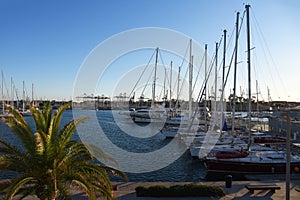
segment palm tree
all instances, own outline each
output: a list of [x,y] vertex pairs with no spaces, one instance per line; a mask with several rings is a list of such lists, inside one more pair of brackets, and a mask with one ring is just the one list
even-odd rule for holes
[[[2,118],[2,121],[12,128],[13,131],[22,144],[22,147],[16,147],[1,139],[0,140],[0,171],[15,171],[18,175],[11,180],[10,184],[5,187],[6,199],[11,199],[17,194],[22,194],[26,196],[34,194],[39,198],[43,200],[47,200],[59,198],[67,199],[71,199],[70,189],[71,185],[78,187],[84,191],[91,199],[96,199],[97,196],[101,196],[108,200],[113,199],[111,182],[108,174],[117,175],[125,179],[127,178],[121,171],[96,163],[93,154],[88,150],[83,142],[72,140],[71,137],[74,133],[77,125],[85,121],[88,117],[82,117],[71,121],[60,129],[60,125],[63,112],[71,105],[68,104],[62,105],[53,114],[51,105],[47,102],[42,111],[37,110],[33,107],[29,108],[31,109],[37,130],[33,131],[27,122],[18,110],[14,109],[10,106],[6,106],[12,116],[6,118]],[[109,158],[104,152],[98,149],[105,158]]]

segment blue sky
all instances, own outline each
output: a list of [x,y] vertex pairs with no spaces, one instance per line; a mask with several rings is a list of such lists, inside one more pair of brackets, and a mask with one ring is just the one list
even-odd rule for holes
[[[209,54],[213,54],[215,42],[220,40],[224,27],[228,30],[229,35],[233,30],[237,11],[243,12],[245,3],[251,4],[251,13],[255,18],[264,37],[262,41],[268,44],[264,52],[272,55],[267,62],[261,57],[264,53],[260,47],[260,41],[253,36],[253,43],[257,56],[252,57],[260,63],[256,65],[253,74],[258,81],[263,98],[266,100],[268,86],[273,100],[295,100],[300,101],[300,95],[298,91],[298,79],[300,72],[298,61],[300,49],[300,39],[299,14],[300,2],[296,0],[289,0],[283,1],[277,0],[251,1],[229,0],[188,0],[184,1],[170,0],[142,0],[116,0],[108,1],[100,0],[82,1],[60,0],[47,1],[29,0],[25,1],[19,0],[0,0],[0,69],[4,72],[6,89],[10,87],[10,80],[12,76],[18,91],[22,90],[22,81],[25,81],[28,92],[31,92],[31,84],[34,84],[36,98],[67,100],[72,96],[73,85],[80,67],[84,60],[97,45],[114,35],[130,29],[148,27],[158,27],[170,29],[186,34],[201,45],[209,44]],[[100,88],[99,94],[109,95],[104,86]],[[240,85],[244,87],[244,78],[240,78]],[[246,74],[242,69],[239,73]],[[243,52],[239,57],[243,59]],[[145,57],[145,63],[149,58]]]

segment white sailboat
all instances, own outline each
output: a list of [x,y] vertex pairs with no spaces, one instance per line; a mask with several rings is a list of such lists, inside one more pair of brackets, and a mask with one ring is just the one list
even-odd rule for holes
[[8,111],[5,110],[5,103],[4,88],[4,75],[2,70],[2,78],[1,91],[2,107],[0,114],[0,117],[6,117],[10,115]]
[[251,83],[251,70],[250,53],[251,49],[250,44],[250,31],[249,16],[249,12],[250,4],[245,6],[246,11],[247,23],[247,52],[248,74],[248,135],[249,133],[248,139],[247,150],[238,152],[234,151],[230,151],[226,152],[220,157],[215,155],[209,156],[205,159],[205,163],[208,171],[234,172],[243,173],[285,173],[286,169],[287,155],[290,156],[290,168],[292,172],[299,172],[300,166],[300,157],[296,155],[290,154],[290,155],[285,152],[272,149],[269,151],[254,150],[253,147],[251,135]]
[[149,107],[147,107],[139,108],[131,111],[130,114],[130,115],[135,123],[163,123],[166,121],[167,115],[166,110],[164,106],[164,103],[163,105],[159,105],[155,103],[156,101],[156,81],[157,77],[156,77],[158,61],[159,48],[156,48],[156,55],[154,71],[154,75],[152,89],[152,100],[150,109]]
[[25,101],[26,97],[25,92],[25,83],[23,80],[23,93],[22,106],[22,110],[19,112],[24,116],[31,116],[32,114],[29,109],[26,109],[25,107],[25,103],[26,99]]

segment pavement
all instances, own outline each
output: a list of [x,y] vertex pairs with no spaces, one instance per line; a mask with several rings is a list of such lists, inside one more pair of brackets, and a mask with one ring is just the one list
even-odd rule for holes
[[[190,197],[170,198],[142,197],[137,197],[134,189],[138,186],[164,185],[168,186],[182,184],[188,184],[192,182],[123,182],[114,182],[113,186],[117,188],[114,192],[114,196],[115,196],[117,200],[174,200],[213,200],[215,199],[226,200],[232,199],[237,200],[253,200],[251,199],[260,200],[281,200],[286,199],[286,184],[284,180],[279,180],[275,179],[264,180],[240,181],[232,181],[232,188],[225,188],[225,181],[218,181],[214,182],[212,181],[195,183],[198,184],[206,184],[219,186],[223,188],[226,194],[226,196],[220,198],[212,197]],[[280,186],[280,190],[273,192],[269,190],[256,190],[252,194],[245,186],[248,184],[262,184],[265,183],[272,183]],[[300,193],[295,190],[296,187],[300,187],[300,179],[295,180],[291,180],[290,185],[290,200],[300,200]],[[88,200],[87,196],[82,192],[72,188],[71,192],[73,195],[72,199],[77,200]],[[24,200],[37,200],[38,198],[34,196],[24,198]],[[104,198],[98,198],[98,200],[102,200]],[[18,199],[18,196],[12,199]]]
[[[220,198],[212,197],[195,197],[173,198],[165,198],[143,197],[136,197],[135,188],[142,185],[144,186],[148,186],[160,184],[169,186],[179,184],[187,184],[191,182],[147,182],[139,183],[135,182],[121,183],[117,183],[118,187],[117,191],[114,192],[115,196],[119,200],[172,200],[170,199],[178,200],[182,200],[186,199],[188,200],[211,199],[230,200],[228,199],[243,200],[251,199],[260,200],[258,199],[265,200],[281,200],[286,199],[286,183],[283,181],[270,180],[272,181],[232,181],[232,188],[225,188],[225,182],[217,181],[219,182],[202,182],[196,184],[204,184],[215,185],[219,186],[223,188],[226,194],[226,196]],[[281,190],[276,190],[274,194],[271,190],[256,190],[252,194],[244,185],[251,184],[261,184],[265,183],[274,183],[279,186],[280,186]],[[295,190],[296,187],[300,187],[300,180],[295,181],[291,181],[290,188],[290,200],[300,200],[300,193]]]

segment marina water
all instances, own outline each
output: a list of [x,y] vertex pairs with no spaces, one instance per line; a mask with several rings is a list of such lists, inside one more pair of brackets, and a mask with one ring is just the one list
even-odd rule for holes
[[[167,181],[174,182],[197,182],[205,179],[206,171],[204,164],[197,160],[193,160],[187,150],[182,156],[169,165],[158,170],[144,173],[126,173],[130,181],[151,182]],[[116,124],[111,110],[98,110],[96,113],[97,119],[102,129],[111,142],[120,148],[130,152],[142,153],[154,151],[163,147],[169,143],[171,139],[165,139],[162,134],[159,132],[151,137],[143,138],[133,137],[125,133],[118,127],[117,122]],[[0,134],[2,139],[9,142],[14,145],[21,147],[20,143],[14,135],[9,127],[0,122]],[[73,114],[71,109],[64,112],[61,125],[64,125],[73,119]],[[2,172],[0,175],[2,179],[14,177],[14,172]],[[93,131],[90,129],[90,125],[87,121],[79,126],[85,131]],[[34,129],[34,122],[33,117],[29,116],[25,118]],[[76,132],[74,135],[74,140],[80,140],[80,138]],[[91,110],[86,110],[86,116],[89,116],[91,112],[96,112]],[[143,160],[139,160],[136,164],[137,165],[146,161]],[[113,181],[119,181],[115,177],[111,177]],[[171,157],[172,155],[164,154]],[[158,158],[152,157],[153,160]],[[177,140],[177,138],[172,139]]]

